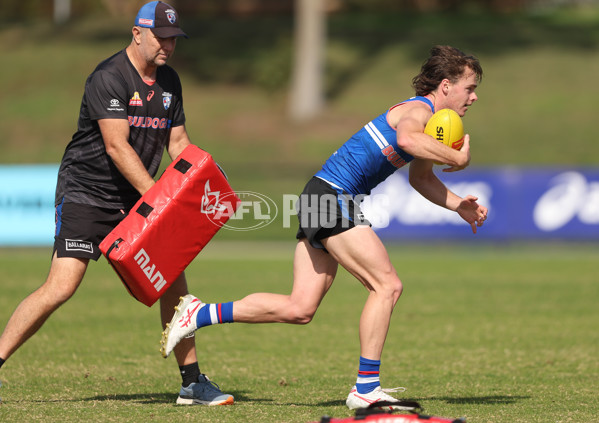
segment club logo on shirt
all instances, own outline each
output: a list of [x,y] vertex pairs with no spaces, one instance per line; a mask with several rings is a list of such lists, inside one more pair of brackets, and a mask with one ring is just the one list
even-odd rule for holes
[[172,96],[172,94],[167,92],[165,92],[162,94],[163,98],[163,105],[165,110],[168,110],[171,104]]
[[142,100],[140,97],[139,93],[136,91],[133,96],[130,100],[129,102],[129,106],[141,106],[143,105]]
[[167,9],[165,12],[168,20],[171,24],[175,24],[176,20],[176,16],[175,11],[171,9]]

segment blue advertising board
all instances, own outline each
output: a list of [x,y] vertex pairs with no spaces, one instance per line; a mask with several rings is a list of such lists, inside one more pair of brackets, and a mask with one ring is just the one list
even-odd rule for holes
[[51,245],[54,240],[54,196],[59,165],[6,165],[0,166],[0,246],[24,246]]
[[[479,203],[489,208],[489,216],[483,227],[479,228],[476,239],[550,239],[599,240],[599,169],[538,169],[500,168],[470,169],[459,172],[449,173],[437,172],[438,176],[452,191],[461,196],[470,194],[479,197]],[[376,188],[365,202],[362,209],[382,239],[412,239],[473,238],[470,228],[457,214],[432,204],[411,188],[405,172],[397,172]]]
[[[389,240],[418,239],[441,240],[445,239],[532,240],[546,239],[567,240],[599,240],[599,168],[544,169],[503,167],[499,168],[470,168],[454,173],[437,172],[438,177],[453,191],[462,197],[469,194],[479,197],[479,203],[489,208],[488,219],[475,236],[470,228],[457,214],[430,203],[409,185],[407,171],[397,172],[376,188],[363,202],[362,210],[382,239]],[[52,245],[54,232],[54,195],[58,165],[32,165],[28,166],[0,166],[0,246],[31,246]]]

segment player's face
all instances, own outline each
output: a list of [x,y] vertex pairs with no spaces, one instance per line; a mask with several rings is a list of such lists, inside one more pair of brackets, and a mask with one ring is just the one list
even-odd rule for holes
[[156,66],[160,66],[164,65],[173,53],[176,45],[176,37],[162,38],[156,37],[151,30],[145,30],[142,35],[142,40],[143,52],[146,62],[152,63]]
[[448,87],[448,95],[447,100],[450,108],[457,112],[462,117],[464,116],[468,109],[478,98],[475,92],[478,84],[476,73],[469,68],[466,69],[460,78],[454,83],[450,83]]

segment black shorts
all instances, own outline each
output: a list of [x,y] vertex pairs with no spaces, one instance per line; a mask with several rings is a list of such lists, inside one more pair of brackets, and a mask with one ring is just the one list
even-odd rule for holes
[[114,227],[123,220],[126,214],[123,210],[102,208],[88,205],[73,203],[67,203],[63,202],[56,207],[55,218],[56,225],[55,230],[55,240],[53,253],[56,252],[58,257],[72,257],[92,259],[97,261],[101,254],[99,244]]
[[297,206],[299,223],[299,227],[296,237],[298,239],[307,238],[312,247],[326,250],[321,240],[348,230],[358,225],[370,225],[361,211],[359,206],[354,200],[353,196],[342,189],[334,186],[319,178],[313,177],[306,185],[299,199]]

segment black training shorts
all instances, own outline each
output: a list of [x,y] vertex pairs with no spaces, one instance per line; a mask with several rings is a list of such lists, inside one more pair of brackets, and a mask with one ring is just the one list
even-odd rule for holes
[[102,208],[88,205],[73,203],[67,203],[63,202],[56,207],[55,219],[56,223],[54,250],[58,257],[72,257],[92,259],[97,261],[101,254],[99,245],[106,236],[126,215],[123,210]]
[[358,225],[370,225],[361,211],[359,206],[351,195],[340,188],[336,187],[317,177],[313,177],[306,185],[298,201],[297,205],[299,224],[299,229],[296,236],[297,239],[307,238],[310,244],[315,248],[326,250],[321,242],[321,240],[348,230]]

